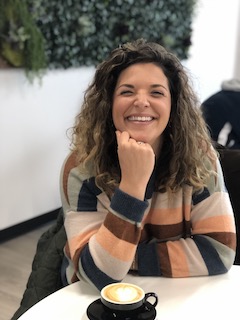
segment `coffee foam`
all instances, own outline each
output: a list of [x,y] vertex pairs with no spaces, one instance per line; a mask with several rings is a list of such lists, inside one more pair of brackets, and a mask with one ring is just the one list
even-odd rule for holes
[[106,287],[104,291],[104,296],[105,298],[114,302],[121,303],[132,303],[138,301],[138,300],[143,298],[143,291],[138,287],[136,287],[130,284],[119,283]]

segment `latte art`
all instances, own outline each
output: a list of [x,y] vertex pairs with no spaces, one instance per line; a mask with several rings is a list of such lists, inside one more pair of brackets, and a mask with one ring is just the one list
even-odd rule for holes
[[[101,302],[106,309],[107,313],[110,309],[116,312],[121,311],[127,312],[127,311],[131,312],[139,308],[146,303],[150,304],[154,309],[158,302],[158,298],[156,294],[152,292],[145,293],[142,288],[134,284],[120,282],[122,283],[113,283],[106,286],[102,289],[100,294],[101,296]],[[151,297],[154,297],[155,301],[153,304],[146,300]]]
[[129,284],[120,283],[110,286],[106,287],[103,293],[105,299],[113,301],[115,303],[133,303],[142,299],[144,295],[144,293],[139,287]]

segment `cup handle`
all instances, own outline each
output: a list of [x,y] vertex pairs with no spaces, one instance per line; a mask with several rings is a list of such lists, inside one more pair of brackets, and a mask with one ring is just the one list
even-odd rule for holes
[[155,298],[155,302],[151,305],[153,305],[153,308],[154,306],[155,308],[158,303],[158,298],[157,294],[153,292],[148,292],[150,293],[146,293],[145,296],[145,301],[147,301],[149,297],[154,297]]

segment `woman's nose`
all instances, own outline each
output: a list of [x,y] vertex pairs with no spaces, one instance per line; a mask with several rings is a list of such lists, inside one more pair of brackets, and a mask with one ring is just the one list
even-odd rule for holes
[[140,95],[137,95],[135,100],[134,103],[135,106],[145,108],[145,107],[149,107],[150,105],[149,101],[148,100],[147,95],[142,94],[138,94]]

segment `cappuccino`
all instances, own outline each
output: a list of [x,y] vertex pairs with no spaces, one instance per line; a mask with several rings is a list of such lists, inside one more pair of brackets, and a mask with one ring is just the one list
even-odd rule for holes
[[[113,283],[104,287],[101,291],[101,301],[104,306],[110,309],[122,312],[127,311],[132,311],[136,309],[141,307],[143,304],[147,303],[151,305],[154,309],[158,302],[158,298],[156,294],[152,292],[145,294],[144,290],[138,286],[130,283]],[[149,297],[154,297],[155,300],[154,304],[151,304],[147,301]]]
[[132,284],[126,283],[116,283],[105,287],[102,292],[102,296],[107,300],[113,303],[123,304],[134,303],[144,298],[144,291],[139,287]]

